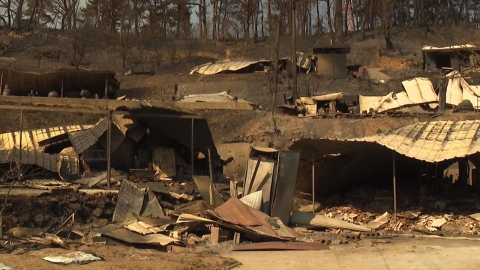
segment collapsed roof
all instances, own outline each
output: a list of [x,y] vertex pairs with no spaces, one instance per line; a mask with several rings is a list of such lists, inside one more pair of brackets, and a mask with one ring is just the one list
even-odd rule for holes
[[[402,162],[408,162],[411,169],[415,166],[425,167],[425,162],[432,163],[446,162],[455,158],[476,157],[480,151],[480,120],[471,120],[467,121],[443,121],[421,122],[369,137],[355,138],[342,140],[328,139],[303,139],[293,143],[290,149],[301,151],[301,159],[298,171],[297,189],[304,192],[311,192],[311,177],[312,157],[315,157],[316,191],[320,194],[333,193],[359,182],[384,178],[391,176],[392,162],[392,151],[401,154]],[[416,160],[421,162],[412,163]]]
[[[207,63],[193,68],[190,72],[190,74],[195,74],[210,75],[222,73],[249,73],[257,71],[265,71],[265,66],[272,66],[273,61],[268,60],[264,59],[256,60],[230,60],[226,59]],[[297,52],[297,66],[305,70],[307,73],[311,71],[315,68],[314,58],[302,52]],[[286,61],[291,61],[291,57],[285,57],[281,59],[279,65],[284,66]]]

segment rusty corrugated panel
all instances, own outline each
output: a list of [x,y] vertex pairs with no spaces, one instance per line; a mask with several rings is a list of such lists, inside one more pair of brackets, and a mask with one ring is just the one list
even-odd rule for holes
[[240,245],[236,245],[232,246],[231,251],[255,251],[278,250],[328,250],[329,248],[327,245],[319,243],[294,242],[293,242],[265,242],[261,243],[256,243]]
[[226,71],[237,71],[246,68],[250,66],[259,64],[264,63],[271,63],[267,60],[255,60],[257,61],[241,60],[236,61],[228,60],[219,60],[219,61],[207,63],[196,67],[191,70],[189,74],[195,74],[195,73],[199,74],[208,75],[217,74]]
[[[261,236],[278,239],[288,239],[295,238],[298,234],[292,229],[288,227],[285,227],[285,231],[293,237],[284,237],[280,236],[275,232],[267,221],[269,216],[262,212],[242,203],[238,198],[231,198],[220,207],[215,208],[213,216],[221,219],[221,220],[230,224],[240,226],[245,228],[252,232]],[[281,219],[277,221],[281,223]],[[211,211],[207,212],[211,214]]]
[[108,121],[106,117],[98,122],[91,128],[86,130],[70,133],[69,134],[69,138],[77,154],[83,153],[87,149],[98,141],[102,134],[106,132],[108,128]]
[[246,226],[261,226],[261,222],[255,217],[251,210],[255,210],[245,204],[239,200],[234,198],[232,198],[222,205],[218,207],[214,210],[223,220],[232,224]]

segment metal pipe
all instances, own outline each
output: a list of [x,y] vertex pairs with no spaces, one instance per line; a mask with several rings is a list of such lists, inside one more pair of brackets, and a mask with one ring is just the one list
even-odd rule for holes
[[257,160],[257,164],[256,164],[251,180],[250,178],[250,183],[249,188],[246,192],[246,193],[244,192],[243,196],[247,195],[251,193],[253,187],[253,183],[257,173],[262,157],[263,159],[262,155],[259,155]]
[[315,214],[315,154],[313,151],[312,156],[312,213]]
[[191,176],[193,180],[194,172],[194,120],[192,117],[191,122]]
[[64,78],[62,74],[61,81],[61,98],[63,98],[64,88]]
[[213,175],[212,162],[211,157],[211,153],[210,148],[207,148],[209,161],[209,165],[210,179],[211,180],[210,183],[209,195],[210,203],[212,206],[215,206],[214,199],[214,194]]
[[426,164],[426,177],[427,181],[426,182],[426,186],[427,194],[429,194],[429,165],[428,167],[429,163],[427,161]]
[[394,222],[396,225],[396,221],[397,205],[396,186],[396,172],[395,155],[395,151],[392,151],[393,155],[393,184],[394,202]]
[[23,109],[21,109],[20,112],[20,120],[19,141],[19,145],[20,151],[19,149],[19,154],[18,171],[18,181],[20,181],[21,177],[21,172],[22,154],[22,150],[23,128]]
[[108,119],[107,138],[107,188],[110,188],[111,178],[111,142],[112,122],[112,113],[110,110],[108,113]]

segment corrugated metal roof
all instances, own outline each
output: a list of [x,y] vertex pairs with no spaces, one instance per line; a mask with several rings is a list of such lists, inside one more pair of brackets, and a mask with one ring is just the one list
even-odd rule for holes
[[[8,150],[0,150],[0,163],[18,162],[23,164],[36,165],[51,171],[56,172],[58,171],[57,166],[57,161],[62,158],[59,154],[52,154],[44,153],[33,150],[20,150],[15,148]],[[21,153],[21,160],[20,157],[20,151]]]
[[[92,127],[92,125],[73,125],[69,126],[64,126],[48,128],[34,130],[22,131],[22,149],[27,150],[36,150],[40,149],[42,142],[46,140],[72,132],[80,131],[88,129]],[[19,148],[20,144],[20,131],[11,132],[0,134],[0,150],[9,150],[15,148],[13,147]]]
[[422,52],[437,51],[449,51],[460,50],[475,49],[476,47],[475,45],[469,44],[463,44],[461,45],[455,45],[442,47],[438,47],[426,45],[424,45],[421,49]]
[[80,131],[71,133],[69,133],[69,138],[77,154],[79,154],[86,150],[91,146],[97,142],[101,135],[107,131],[108,127],[108,121],[106,117],[95,124],[92,128],[85,130]]
[[406,156],[419,160],[430,162],[439,162],[460,157],[465,157],[480,152],[480,120],[468,120],[466,121],[443,121],[421,122],[407,126],[374,136],[357,139],[352,139],[348,141],[356,141],[373,142],[384,146]]
[[235,100],[233,96],[231,96],[225,91],[223,92],[211,94],[193,94],[184,96],[181,100],[177,101],[180,102],[247,102],[246,100],[240,99]]
[[219,61],[207,63],[196,67],[191,70],[189,74],[194,74],[196,73],[205,75],[209,75],[216,74],[226,71],[237,71],[250,66],[262,63],[270,63],[270,60],[257,60],[253,61],[247,60],[219,60]]

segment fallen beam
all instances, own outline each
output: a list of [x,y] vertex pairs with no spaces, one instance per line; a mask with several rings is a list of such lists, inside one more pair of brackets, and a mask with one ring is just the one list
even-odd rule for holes
[[261,243],[257,243],[241,245],[236,245],[231,248],[232,251],[258,251],[279,250],[328,250],[329,248],[327,245],[319,243],[295,242],[263,242]]

